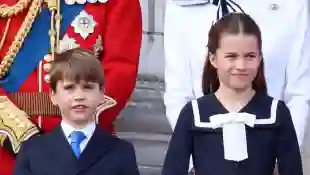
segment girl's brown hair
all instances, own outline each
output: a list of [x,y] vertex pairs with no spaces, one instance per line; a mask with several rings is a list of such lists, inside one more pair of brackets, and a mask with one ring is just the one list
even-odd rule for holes
[[[219,48],[219,45],[222,34],[226,33],[227,34],[240,34],[240,33],[248,35],[253,35],[257,37],[258,45],[260,53],[262,55],[262,43],[261,32],[258,25],[256,23],[250,16],[244,13],[231,13],[223,17],[212,26],[209,32],[209,38],[207,47],[208,49],[208,53],[204,67],[203,71],[202,84],[203,93],[206,95],[207,94],[215,92],[219,87],[219,80],[216,68],[211,64],[210,59],[211,54],[215,54],[217,49]],[[262,58],[258,71],[257,75],[252,84],[252,88],[257,92],[267,93],[267,89],[266,82],[264,74],[264,63]]]

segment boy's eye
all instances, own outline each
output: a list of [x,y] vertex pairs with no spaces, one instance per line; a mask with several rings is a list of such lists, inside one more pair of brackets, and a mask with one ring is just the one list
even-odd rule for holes
[[93,89],[93,85],[87,84],[86,83],[83,87],[85,88],[83,89]]
[[64,88],[66,90],[70,90],[74,88],[74,85],[65,85]]

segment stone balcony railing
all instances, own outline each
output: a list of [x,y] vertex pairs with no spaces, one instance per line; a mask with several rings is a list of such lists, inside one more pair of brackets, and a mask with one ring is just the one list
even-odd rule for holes
[[139,76],[136,87],[130,102],[126,108],[121,114],[115,123],[118,136],[129,141],[134,144],[136,151],[137,161],[142,175],[160,175],[160,171],[163,163],[168,144],[172,131],[168,122],[165,116],[165,109],[162,96],[164,89],[163,81],[154,76]]
[[133,143],[135,147],[138,165],[139,165],[141,175],[160,175],[160,171],[162,166],[170,137],[172,132],[169,124],[165,116],[165,109],[163,101],[164,84],[163,80],[164,74],[164,60],[163,33],[165,0],[140,0],[142,9],[143,20],[143,34],[139,68],[139,76],[137,80],[136,87],[132,95],[131,100],[125,110],[120,115],[115,123],[118,136],[127,140]]

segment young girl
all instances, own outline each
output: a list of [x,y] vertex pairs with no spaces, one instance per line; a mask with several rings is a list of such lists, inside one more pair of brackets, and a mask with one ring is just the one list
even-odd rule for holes
[[203,86],[204,96],[185,105],[180,114],[174,133],[170,142],[163,169],[163,175],[187,175],[190,155],[192,155],[196,175],[272,175],[277,161],[280,175],[302,175],[302,165],[298,142],[289,110],[284,102],[272,98],[267,95],[267,91],[263,67],[262,42],[260,29],[253,19],[244,13],[233,13],[222,18],[211,27],[209,34],[208,48],[209,52],[203,74]]

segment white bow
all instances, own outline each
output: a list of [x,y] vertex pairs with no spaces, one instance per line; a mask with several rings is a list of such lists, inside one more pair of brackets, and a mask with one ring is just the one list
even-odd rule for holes
[[240,161],[244,160],[248,158],[247,147],[247,141],[246,136],[245,125],[247,125],[251,127],[253,127],[256,119],[256,116],[252,114],[246,113],[229,113],[225,114],[220,114],[214,115],[210,117],[210,122],[213,129],[221,127],[223,128],[223,135],[224,151],[225,159],[227,160]]

